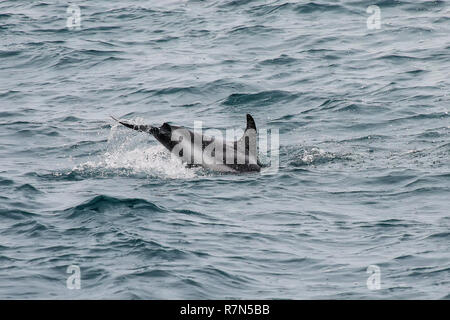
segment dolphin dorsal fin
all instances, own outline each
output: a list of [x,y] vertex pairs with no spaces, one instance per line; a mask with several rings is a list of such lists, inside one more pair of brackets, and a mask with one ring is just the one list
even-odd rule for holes
[[253,118],[250,114],[247,114],[247,125],[243,135],[240,139],[236,141],[236,147],[240,150],[245,150],[246,153],[256,161],[257,155],[257,131],[255,122]]
[[247,125],[246,130],[253,129],[256,131],[256,126],[255,122],[253,118],[250,114],[248,114],[246,115],[247,119]]

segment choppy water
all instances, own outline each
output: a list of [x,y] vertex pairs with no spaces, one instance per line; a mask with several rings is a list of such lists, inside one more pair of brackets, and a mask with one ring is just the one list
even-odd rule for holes
[[[81,8],[81,30],[67,30],[66,1],[1,1],[0,14],[0,298],[375,298],[450,298],[450,234],[449,230],[450,152],[450,3],[446,1],[322,1],[160,1],[75,1]],[[280,133],[280,168],[277,175],[221,175],[185,167],[174,160],[149,136],[114,126],[108,115],[159,125],[165,121],[188,126],[201,119],[210,128],[244,128],[246,112],[253,115],[259,128],[278,128]],[[81,290],[66,289],[67,267],[74,264],[81,268]],[[381,271],[381,290],[370,291],[366,285],[368,265],[377,265]],[[374,3],[381,8],[381,29],[368,30],[366,8]]]

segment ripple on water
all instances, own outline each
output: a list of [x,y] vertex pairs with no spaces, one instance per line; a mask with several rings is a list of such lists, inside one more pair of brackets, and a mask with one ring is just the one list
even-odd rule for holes
[[326,151],[316,147],[301,147],[295,148],[291,147],[288,152],[289,154],[289,165],[294,167],[311,166],[309,165],[315,166],[323,164],[331,163],[335,162],[350,161],[352,160],[350,154],[336,154],[332,152]]

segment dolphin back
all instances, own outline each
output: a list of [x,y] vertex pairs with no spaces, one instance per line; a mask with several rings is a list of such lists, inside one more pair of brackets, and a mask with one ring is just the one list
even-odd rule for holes
[[190,166],[200,165],[213,171],[228,172],[259,172],[261,169],[261,165],[258,159],[257,142],[257,133],[255,121],[251,115],[247,113],[247,124],[243,136],[238,140],[230,143],[222,140],[217,140],[213,137],[208,137],[191,131],[186,128],[165,123],[159,127],[148,125],[142,125],[132,124],[112,118],[119,123],[135,131],[144,132],[151,134],[174,155],[180,158],[182,162],[186,163]]

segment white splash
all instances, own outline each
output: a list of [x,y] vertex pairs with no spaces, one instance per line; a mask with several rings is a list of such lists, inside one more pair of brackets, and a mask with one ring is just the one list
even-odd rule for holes
[[[198,168],[188,168],[179,160],[171,156],[169,152],[161,145],[152,144],[152,137],[144,133],[136,133],[131,130],[114,125],[111,129],[106,152],[96,159],[77,165],[72,171],[88,173],[97,172],[103,175],[108,174],[133,175],[144,175],[150,177],[156,177],[174,179],[190,179],[197,176]],[[133,121],[138,124],[141,121]]]
[[315,147],[314,147],[310,149],[312,150],[306,151],[305,149],[305,152],[301,160],[306,164],[312,164],[315,160],[327,157],[329,158],[335,155],[331,154],[329,154],[323,150]]

